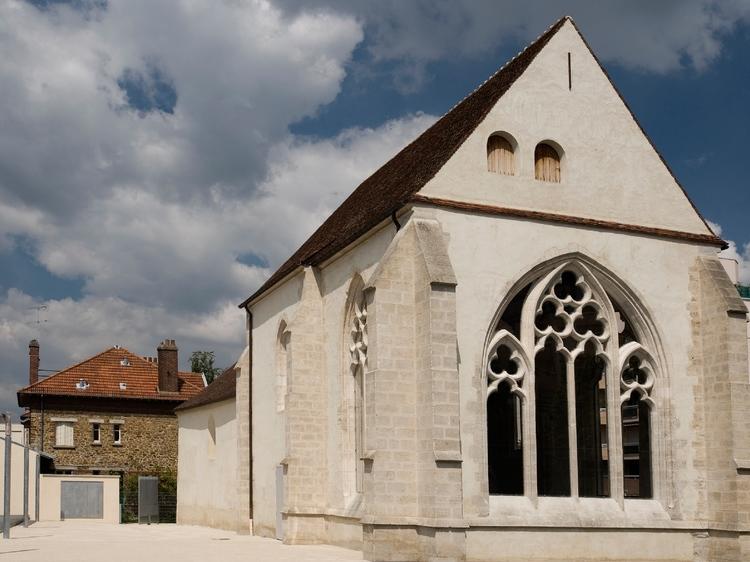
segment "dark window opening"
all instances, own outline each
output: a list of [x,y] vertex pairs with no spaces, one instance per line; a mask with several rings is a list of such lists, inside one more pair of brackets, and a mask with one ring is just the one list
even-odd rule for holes
[[618,321],[617,331],[618,333],[618,346],[621,347],[626,344],[632,342],[638,342],[638,339],[632,327],[632,324],[626,315],[615,301],[612,302]]
[[510,386],[502,383],[487,399],[488,455],[488,469],[489,493],[496,495],[524,495],[523,477],[522,408],[521,400],[510,392]]
[[544,348],[536,355],[535,389],[537,448],[537,486],[539,496],[570,496],[570,477],[567,396],[566,362],[563,356],[555,350],[555,342],[549,337]]
[[606,368],[606,362],[596,354],[595,346],[589,342],[584,351],[575,359],[575,388],[577,447],[579,497],[606,497],[610,496],[607,430]]
[[506,307],[497,326],[498,331],[505,329],[520,340],[520,333],[521,317],[523,306],[531,286],[531,283],[516,294]]
[[641,395],[636,392],[632,394],[630,399],[622,405],[622,434],[624,465],[624,495],[628,498],[652,498],[651,459],[650,434],[650,409],[641,399]]

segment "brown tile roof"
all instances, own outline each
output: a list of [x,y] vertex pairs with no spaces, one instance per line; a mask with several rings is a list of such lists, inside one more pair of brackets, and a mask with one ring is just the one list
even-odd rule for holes
[[[183,401],[198,394],[205,388],[201,374],[185,372],[178,373],[180,383],[178,392],[160,392],[157,387],[158,383],[158,368],[156,363],[147,360],[122,347],[112,347],[96,355],[22,389],[18,391],[19,405],[23,405],[24,398],[40,394],[62,396],[109,398]],[[84,390],[77,389],[75,384],[84,378],[89,386]],[[130,365],[125,366],[120,363],[125,357]],[[121,391],[119,383],[125,383],[126,388]]]
[[[540,52],[568,20],[575,26],[571,17],[565,15],[526,48],[502,67],[479,87],[364,181],[307,240],[259,289],[241,304],[241,308],[267,291],[300,266],[315,265],[331,257],[409,203],[417,193],[437,173],[482,121],[498,101],[524,72]],[[622,97],[610,79],[614,90]],[[638,122],[628,106],[633,119]]]
[[232,398],[236,396],[236,380],[235,365],[226,369],[196,396],[176,407],[174,411],[179,411],[200,406],[202,406]]

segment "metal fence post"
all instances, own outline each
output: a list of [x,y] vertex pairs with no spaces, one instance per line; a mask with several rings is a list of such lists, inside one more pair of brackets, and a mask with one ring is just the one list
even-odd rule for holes
[[35,514],[34,521],[37,522],[39,521],[40,513],[40,479],[41,457],[41,453],[37,451],[36,459],[35,466],[36,464],[35,485]]
[[26,442],[24,445],[24,456],[23,463],[24,467],[23,492],[23,526],[28,528],[29,522],[29,446]]
[[3,518],[3,539],[9,539],[10,529],[10,513],[11,461],[11,444],[12,434],[11,417],[8,412],[1,414],[5,421],[5,445],[4,450],[5,454],[4,463],[4,495]]

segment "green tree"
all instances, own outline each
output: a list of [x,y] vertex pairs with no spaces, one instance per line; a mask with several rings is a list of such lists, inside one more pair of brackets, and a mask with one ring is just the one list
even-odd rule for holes
[[193,373],[201,373],[205,375],[206,380],[209,384],[221,373],[221,369],[214,367],[215,356],[213,351],[195,351],[190,355],[191,369]]

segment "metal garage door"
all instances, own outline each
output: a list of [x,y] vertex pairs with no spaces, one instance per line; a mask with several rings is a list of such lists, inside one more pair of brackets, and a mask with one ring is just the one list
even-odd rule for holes
[[96,519],[103,519],[103,482],[61,481],[61,519],[87,518]]

